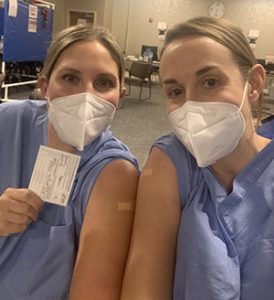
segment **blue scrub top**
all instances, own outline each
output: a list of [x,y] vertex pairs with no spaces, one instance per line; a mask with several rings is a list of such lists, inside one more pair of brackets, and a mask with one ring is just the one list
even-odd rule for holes
[[[92,143],[86,146],[83,152],[78,152],[81,159],[68,204],[66,207],[45,203],[43,211],[39,214],[39,219],[31,224],[25,232],[7,237],[0,237],[0,299],[7,300],[59,300],[68,298],[69,286],[77,251],[80,231],[91,190],[96,179],[103,167],[114,159],[125,159],[131,162],[138,168],[136,160],[125,145],[111,135],[111,131],[106,131]],[[0,194],[8,187],[28,187],[39,146],[47,144],[47,110],[45,101],[18,101],[10,103],[0,104]]]
[[225,188],[218,182],[210,168],[199,168],[195,159],[180,142],[173,133],[160,139],[153,145],[163,150],[171,159],[176,169],[182,210],[178,235],[173,300],[257,300],[261,299],[268,300],[274,299],[274,171],[274,141],[261,151],[234,179],[232,192],[227,194]]

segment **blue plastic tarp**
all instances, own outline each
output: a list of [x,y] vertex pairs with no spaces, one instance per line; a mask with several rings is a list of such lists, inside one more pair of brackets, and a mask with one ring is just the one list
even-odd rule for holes
[[[38,11],[37,18],[35,19],[29,17],[29,4],[18,1],[17,17],[8,16],[8,7],[9,1],[5,0],[4,29],[3,62],[10,62],[33,61],[43,61],[45,58],[47,50],[52,38],[53,22],[53,10],[49,8],[47,10],[43,15],[43,8],[38,7]],[[29,32],[29,22],[35,23],[36,19],[36,32]]]

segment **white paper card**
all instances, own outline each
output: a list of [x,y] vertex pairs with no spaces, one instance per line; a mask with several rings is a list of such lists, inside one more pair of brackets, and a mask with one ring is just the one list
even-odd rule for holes
[[44,146],[40,146],[29,186],[29,189],[33,191],[40,196],[42,200],[59,205],[66,206],[74,180],[80,160],[80,156],[61,151],[51,148]]
[[87,22],[87,20],[85,19],[78,18],[77,21],[77,25],[85,25]]
[[17,0],[9,0],[9,3],[8,16],[16,17],[17,15],[18,4]]
[[34,5],[29,5],[29,18],[32,18],[37,19],[38,11],[38,7]]
[[36,33],[37,31],[37,20],[35,19],[28,19],[28,32],[32,32]]

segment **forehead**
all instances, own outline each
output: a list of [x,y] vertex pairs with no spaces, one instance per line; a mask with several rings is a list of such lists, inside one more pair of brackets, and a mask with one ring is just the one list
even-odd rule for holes
[[172,71],[177,71],[189,73],[190,72],[195,72],[200,69],[208,65],[215,65],[225,70],[229,69],[230,67],[237,68],[237,66],[234,61],[230,50],[221,44],[214,40],[208,37],[193,36],[189,37],[185,37],[174,41],[169,44],[163,54],[161,59],[160,70],[161,77],[165,76],[166,73]]
[[95,67],[108,69],[108,71],[113,71],[118,72],[118,67],[116,62],[115,62],[108,49],[97,40],[93,40],[91,41],[80,41],[74,43],[63,51],[58,58],[55,64],[54,69],[70,66],[81,68],[83,67],[87,68],[90,67],[95,68]]

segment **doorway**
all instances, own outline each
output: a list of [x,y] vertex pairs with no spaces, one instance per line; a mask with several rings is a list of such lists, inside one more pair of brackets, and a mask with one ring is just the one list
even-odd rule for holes
[[92,26],[90,27],[94,27],[96,24],[96,12],[92,11],[85,11],[73,10],[69,10],[68,21],[68,26],[71,26],[81,24],[88,24]]

